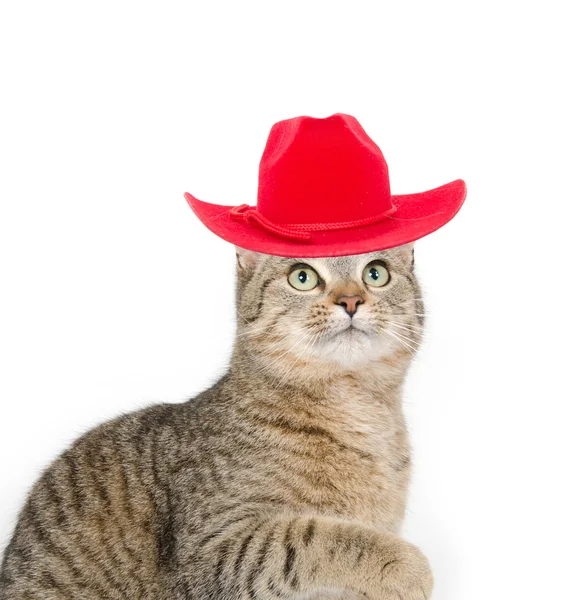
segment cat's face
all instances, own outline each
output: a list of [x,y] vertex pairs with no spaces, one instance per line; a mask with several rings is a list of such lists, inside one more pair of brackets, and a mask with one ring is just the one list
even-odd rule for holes
[[251,351],[267,359],[265,364],[278,366],[313,363],[324,363],[348,370],[358,369],[364,364],[393,356],[397,352],[413,352],[419,344],[423,320],[423,307],[420,290],[413,271],[413,248],[411,244],[397,248],[365,254],[330,258],[285,258],[261,254],[237,248],[239,336]]

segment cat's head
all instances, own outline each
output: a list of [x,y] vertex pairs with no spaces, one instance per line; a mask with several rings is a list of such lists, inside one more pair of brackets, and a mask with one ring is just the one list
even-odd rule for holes
[[414,272],[413,244],[360,255],[326,258],[288,258],[272,256],[237,248],[237,266],[238,278],[237,293],[238,333],[237,344],[266,369],[285,373],[289,369],[312,366],[349,371],[358,370],[370,363],[391,359],[395,356],[408,356],[415,351],[420,341],[423,318],[421,294]]

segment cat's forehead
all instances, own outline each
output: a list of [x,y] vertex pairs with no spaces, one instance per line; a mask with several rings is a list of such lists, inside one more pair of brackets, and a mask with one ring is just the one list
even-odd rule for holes
[[335,277],[345,277],[356,274],[361,269],[371,261],[379,259],[393,262],[397,252],[394,248],[385,250],[361,254],[320,258],[310,258],[301,256],[293,258],[271,257],[282,266],[293,265],[297,263],[306,264],[315,268],[316,270],[326,272]]
[[314,259],[314,261],[309,263],[311,265],[325,270],[332,275],[338,277],[343,277],[355,273],[362,266],[371,260],[369,256],[363,255],[352,255],[354,256],[331,257],[319,259]]

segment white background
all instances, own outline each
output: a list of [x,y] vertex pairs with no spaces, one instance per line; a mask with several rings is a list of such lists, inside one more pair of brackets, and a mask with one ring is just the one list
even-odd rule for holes
[[0,548],[7,542],[24,495],[42,468],[74,438],[102,420],[159,401],[181,402],[211,384],[226,368],[233,336],[233,248],[203,228],[182,197],[186,189],[203,200],[225,204],[255,203],[257,168],[270,126],[277,120],[304,114],[323,117],[339,111],[355,115],[385,153],[395,194],[421,191],[464,177],[470,191],[463,209],[450,225],[417,243],[417,261],[430,315],[426,340],[406,387],[406,407],[415,453],[415,476],[404,535],[424,548],[436,572],[435,600],[586,598],[587,545],[585,332],[586,117],[584,20],[580,2],[340,2],[34,2],[6,0],[0,10],[0,360]]

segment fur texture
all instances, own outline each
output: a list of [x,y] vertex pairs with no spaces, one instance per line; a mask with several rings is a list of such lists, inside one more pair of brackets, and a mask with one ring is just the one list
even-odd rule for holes
[[[397,535],[404,515],[410,467],[410,453],[401,405],[401,390],[407,368],[420,339],[424,308],[413,268],[412,245],[380,252],[326,259],[280,258],[237,249],[237,295],[238,329],[229,371],[212,387],[186,403],[158,405],[112,420],[85,434],[52,463],[32,488],[4,556],[0,579],[1,600],[219,600],[320,599],[423,600],[429,597],[433,579],[423,554]],[[287,279],[297,262],[316,270],[320,284],[310,291],[295,290]],[[365,266],[377,259],[392,276],[382,288],[368,285],[361,279]],[[352,319],[338,300],[350,294],[363,299]]]

